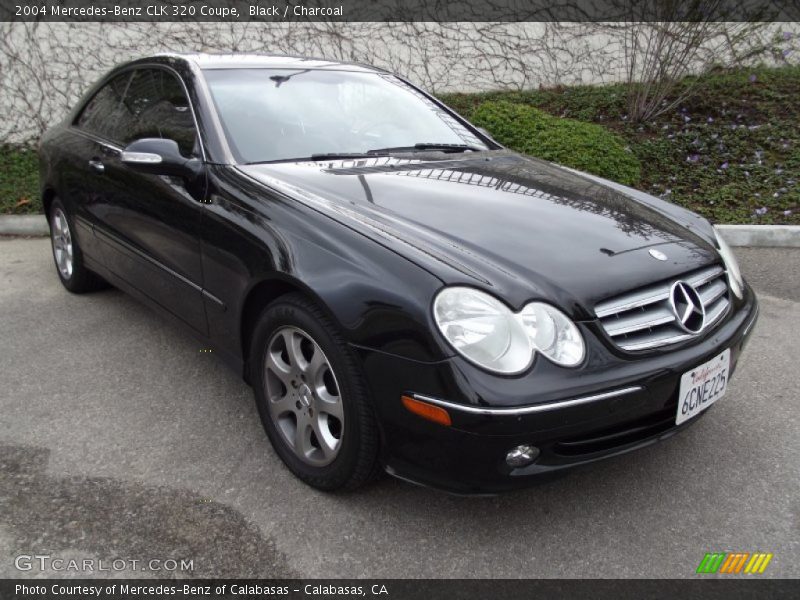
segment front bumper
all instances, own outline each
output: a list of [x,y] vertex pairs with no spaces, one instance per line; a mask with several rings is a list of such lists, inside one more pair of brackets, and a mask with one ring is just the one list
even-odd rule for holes
[[[599,334],[596,323],[584,323],[588,362],[578,369],[564,369],[538,358],[531,371],[522,377],[502,377],[486,373],[457,356],[437,363],[423,363],[361,348],[357,349],[363,362],[382,432],[382,459],[387,470],[400,478],[458,493],[491,493],[524,487],[560,471],[638,449],[671,436],[697,421],[696,417],[676,427],[677,396],[682,373],[731,348],[731,376],[757,318],[758,306],[754,292],[747,286],[745,296],[720,325],[699,341],[673,350],[632,357],[618,351]],[[445,402],[453,423],[450,428],[427,421],[407,411],[401,401],[403,394]],[[510,468],[504,459],[511,448],[521,444],[533,444],[542,451],[536,461],[523,468]]]

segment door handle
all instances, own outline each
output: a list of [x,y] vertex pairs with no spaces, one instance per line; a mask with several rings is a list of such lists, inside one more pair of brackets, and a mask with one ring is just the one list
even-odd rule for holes
[[93,159],[88,162],[91,169],[98,174],[104,173],[105,168],[103,163],[98,159]]

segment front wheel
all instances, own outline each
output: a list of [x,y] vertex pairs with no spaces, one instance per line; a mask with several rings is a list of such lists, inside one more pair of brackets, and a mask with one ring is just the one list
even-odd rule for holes
[[266,308],[255,327],[250,355],[250,367],[258,409],[266,432],[277,454],[296,476],[313,487],[324,490],[353,489],[370,480],[377,472],[378,433],[375,421],[355,358],[329,318],[314,304],[302,296],[293,294],[281,298]]

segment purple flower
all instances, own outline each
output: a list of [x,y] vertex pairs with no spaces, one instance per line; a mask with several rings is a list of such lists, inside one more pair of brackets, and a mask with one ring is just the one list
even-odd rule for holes
[[696,153],[690,155],[686,157],[687,162],[695,163],[699,161],[700,157],[700,155]]
[[784,216],[790,216],[792,214],[792,210],[790,209],[786,210],[784,210],[783,213]]
[[707,120],[708,123],[713,123],[714,121],[713,117],[708,117]]
[[688,116],[684,116],[683,118],[685,123],[687,123],[691,121],[691,118]]
[[749,81],[750,83],[754,83],[757,81],[757,77],[755,74],[751,74],[749,77]]
[[728,161],[726,161],[719,167],[723,170],[725,170],[729,168],[729,164]]
[[755,214],[761,216],[766,214],[768,210],[766,207],[763,207],[755,209]]
[[787,48],[782,51],[782,54],[783,58],[786,58],[791,54],[792,50]]
[[792,39],[793,35],[792,32],[788,31],[784,31],[782,34],[784,40],[788,40]]

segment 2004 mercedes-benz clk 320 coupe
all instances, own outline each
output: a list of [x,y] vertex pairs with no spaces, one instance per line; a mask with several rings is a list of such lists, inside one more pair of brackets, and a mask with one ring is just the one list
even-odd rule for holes
[[616,183],[510,152],[428,94],[388,72],[358,65],[299,58],[246,55],[160,55],[119,66],[98,82],[65,120],[48,131],[40,144],[42,197],[49,220],[57,274],[68,291],[83,293],[107,281],[188,327],[251,383],[263,424],[276,452],[296,477],[325,490],[356,487],[383,469],[401,478],[462,493],[500,491],[528,484],[541,476],[646,446],[683,429],[723,395],[757,315],[757,302],[726,243],[706,220],[687,210]]

